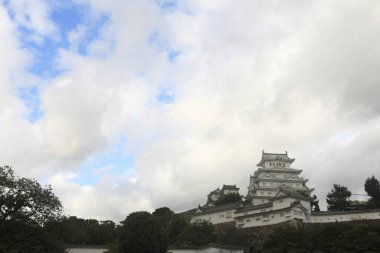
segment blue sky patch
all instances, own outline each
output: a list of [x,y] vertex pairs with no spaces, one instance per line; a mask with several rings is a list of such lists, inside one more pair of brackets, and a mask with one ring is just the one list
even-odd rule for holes
[[129,171],[133,170],[135,163],[134,156],[131,154],[125,154],[124,150],[126,143],[126,136],[122,136],[115,145],[103,153],[92,157],[82,164],[78,173],[79,177],[70,181],[83,185],[94,185],[98,183],[101,179],[102,175],[115,175],[122,174]]
[[25,105],[29,110],[28,118],[29,122],[34,123],[38,121],[43,115],[43,113],[40,108],[41,103],[39,95],[39,91],[37,87],[24,87],[18,89],[18,94],[19,96],[23,101]]
[[167,55],[168,55],[168,59],[173,62],[177,57],[181,55],[181,52],[180,51],[176,51],[172,50],[174,51],[169,51]]
[[157,48],[159,52],[165,52],[169,61],[172,62],[174,62],[176,58],[180,56],[181,54],[181,52],[177,50],[172,49],[167,41],[161,37],[159,32],[157,30],[150,35],[148,40],[150,45],[153,47]]
[[[66,1],[63,3],[52,4],[52,10],[50,14],[51,20],[55,25],[58,31],[58,36],[44,35],[38,34],[35,30],[19,25],[18,29],[20,40],[22,47],[32,53],[34,61],[27,71],[43,78],[51,78],[60,75],[64,70],[60,69],[56,61],[57,54],[59,49],[70,49],[70,44],[68,35],[80,25],[84,25],[87,29],[78,46],[78,52],[82,55],[87,55],[87,49],[89,44],[98,38],[102,27],[108,20],[108,16],[104,15],[90,15],[91,11],[89,5],[83,4],[77,4],[70,1]],[[7,7],[10,18],[14,20],[14,13],[9,7],[9,1],[4,1],[4,6]],[[36,35],[41,40],[34,40]]]
[[170,88],[166,87],[162,87],[164,88],[161,88],[156,96],[156,101],[159,103],[164,104],[168,104],[173,102],[175,98],[175,96],[173,92]]
[[178,0],[156,0],[156,4],[160,7],[161,12],[170,12],[174,11],[178,9]]

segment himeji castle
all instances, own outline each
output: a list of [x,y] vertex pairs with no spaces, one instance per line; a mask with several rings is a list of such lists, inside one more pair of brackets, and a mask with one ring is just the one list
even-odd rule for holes
[[222,189],[217,188],[208,195],[208,200],[203,206],[199,206],[192,219],[192,222],[204,220],[211,222],[212,224],[233,223],[239,228],[244,228],[271,225],[287,222],[295,220],[307,223],[316,223],[339,222],[366,219],[380,219],[380,210],[368,210],[337,212],[311,212],[311,203],[310,193],[315,189],[311,189],[305,184],[309,181],[301,176],[302,170],[296,169],[292,167],[295,159],[289,157],[287,153],[267,153],[263,151],[261,160],[257,165],[257,169],[250,177],[248,189],[248,193],[243,200],[221,205],[214,205],[223,194],[233,193],[238,194],[239,189],[234,185],[223,185]]

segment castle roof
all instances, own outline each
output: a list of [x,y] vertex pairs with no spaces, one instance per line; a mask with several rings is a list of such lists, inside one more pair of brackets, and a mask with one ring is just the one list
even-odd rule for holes
[[[297,199],[306,200],[310,200],[310,197],[303,195],[295,191],[289,190],[283,187],[280,187],[280,189],[276,196],[270,200],[272,200],[272,201],[285,198],[290,197]],[[291,188],[289,187],[288,187],[286,188]]]
[[207,196],[210,196],[214,194],[220,194],[220,191],[219,186],[218,188],[210,192]]
[[242,201],[238,201],[236,202],[230,203],[218,206],[212,207],[200,207],[199,205],[198,209],[202,212],[200,212],[196,214],[201,215],[206,214],[219,212],[227,210],[231,210],[235,209],[242,204]]
[[239,188],[236,187],[236,185],[224,185],[223,183],[222,191],[227,190],[234,190],[239,191]]
[[273,206],[273,202],[268,202],[266,203],[265,203],[257,205],[253,205],[245,206],[241,208],[240,208],[234,213],[240,213],[249,211],[254,210],[265,208],[268,208]]
[[307,209],[299,202],[301,201],[293,201],[295,202],[291,203],[289,207],[287,207],[279,209],[270,210],[263,212],[255,213],[239,216],[234,217],[235,220],[239,220],[239,219],[251,217],[264,215],[268,214],[281,212],[284,211],[290,210],[293,208],[298,206],[300,208],[305,211],[307,211]]
[[292,162],[290,163],[294,162],[295,159],[291,158],[289,158],[287,152],[283,153],[285,154],[279,153],[265,153],[263,150],[261,160],[257,165],[257,166],[261,166],[267,161],[279,161]]

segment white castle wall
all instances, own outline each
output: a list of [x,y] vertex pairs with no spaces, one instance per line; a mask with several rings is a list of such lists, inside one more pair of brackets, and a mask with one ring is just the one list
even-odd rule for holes
[[205,220],[210,222],[213,224],[217,224],[234,221],[234,212],[237,210],[234,208],[230,209],[213,213],[200,214],[196,214],[192,217],[191,222],[193,223],[197,221]]
[[361,220],[369,220],[380,219],[380,209],[375,209],[373,210],[364,210],[356,211],[334,212],[326,212],[312,213],[311,216],[311,223],[324,223],[339,222],[343,222]]

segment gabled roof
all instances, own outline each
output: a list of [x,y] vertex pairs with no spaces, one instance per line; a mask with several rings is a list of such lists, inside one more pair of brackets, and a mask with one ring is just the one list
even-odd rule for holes
[[289,197],[297,199],[306,200],[310,200],[310,198],[299,193],[295,191],[291,191],[283,188],[281,186],[279,191],[274,198],[270,199],[273,201],[279,199],[281,199]]
[[245,206],[241,208],[240,208],[234,213],[240,213],[249,211],[254,210],[265,208],[268,208],[273,206],[273,202],[268,202],[266,203],[257,205],[253,205]]
[[229,203],[224,205],[212,207],[200,207],[199,205],[198,209],[202,212],[197,212],[198,215],[213,213],[220,212],[222,211],[235,209],[240,205],[242,204],[242,201],[236,201],[238,202]]
[[253,217],[257,216],[264,215],[272,213],[276,213],[284,211],[290,210],[293,208],[298,206],[299,207],[304,211],[307,212],[307,209],[298,201],[293,201],[295,202],[291,203],[289,207],[285,207],[280,209],[276,209],[270,210],[263,212],[248,214],[247,215],[235,216],[234,219],[237,220],[249,217]]
[[234,190],[239,191],[239,188],[236,187],[236,185],[224,185],[223,183],[222,191],[225,190]]
[[261,160],[257,165],[257,166],[261,166],[267,161],[279,161],[294,162],[295,159],[289,158],[287,152],[283,153],[285,154],[279,153],[265,153],[263,150],[262,154],[262,158]]
[[220,195],[220,191],[219,186],[218,188],[210,192],[207,196],[211,196],[212,194],[219,193]]

